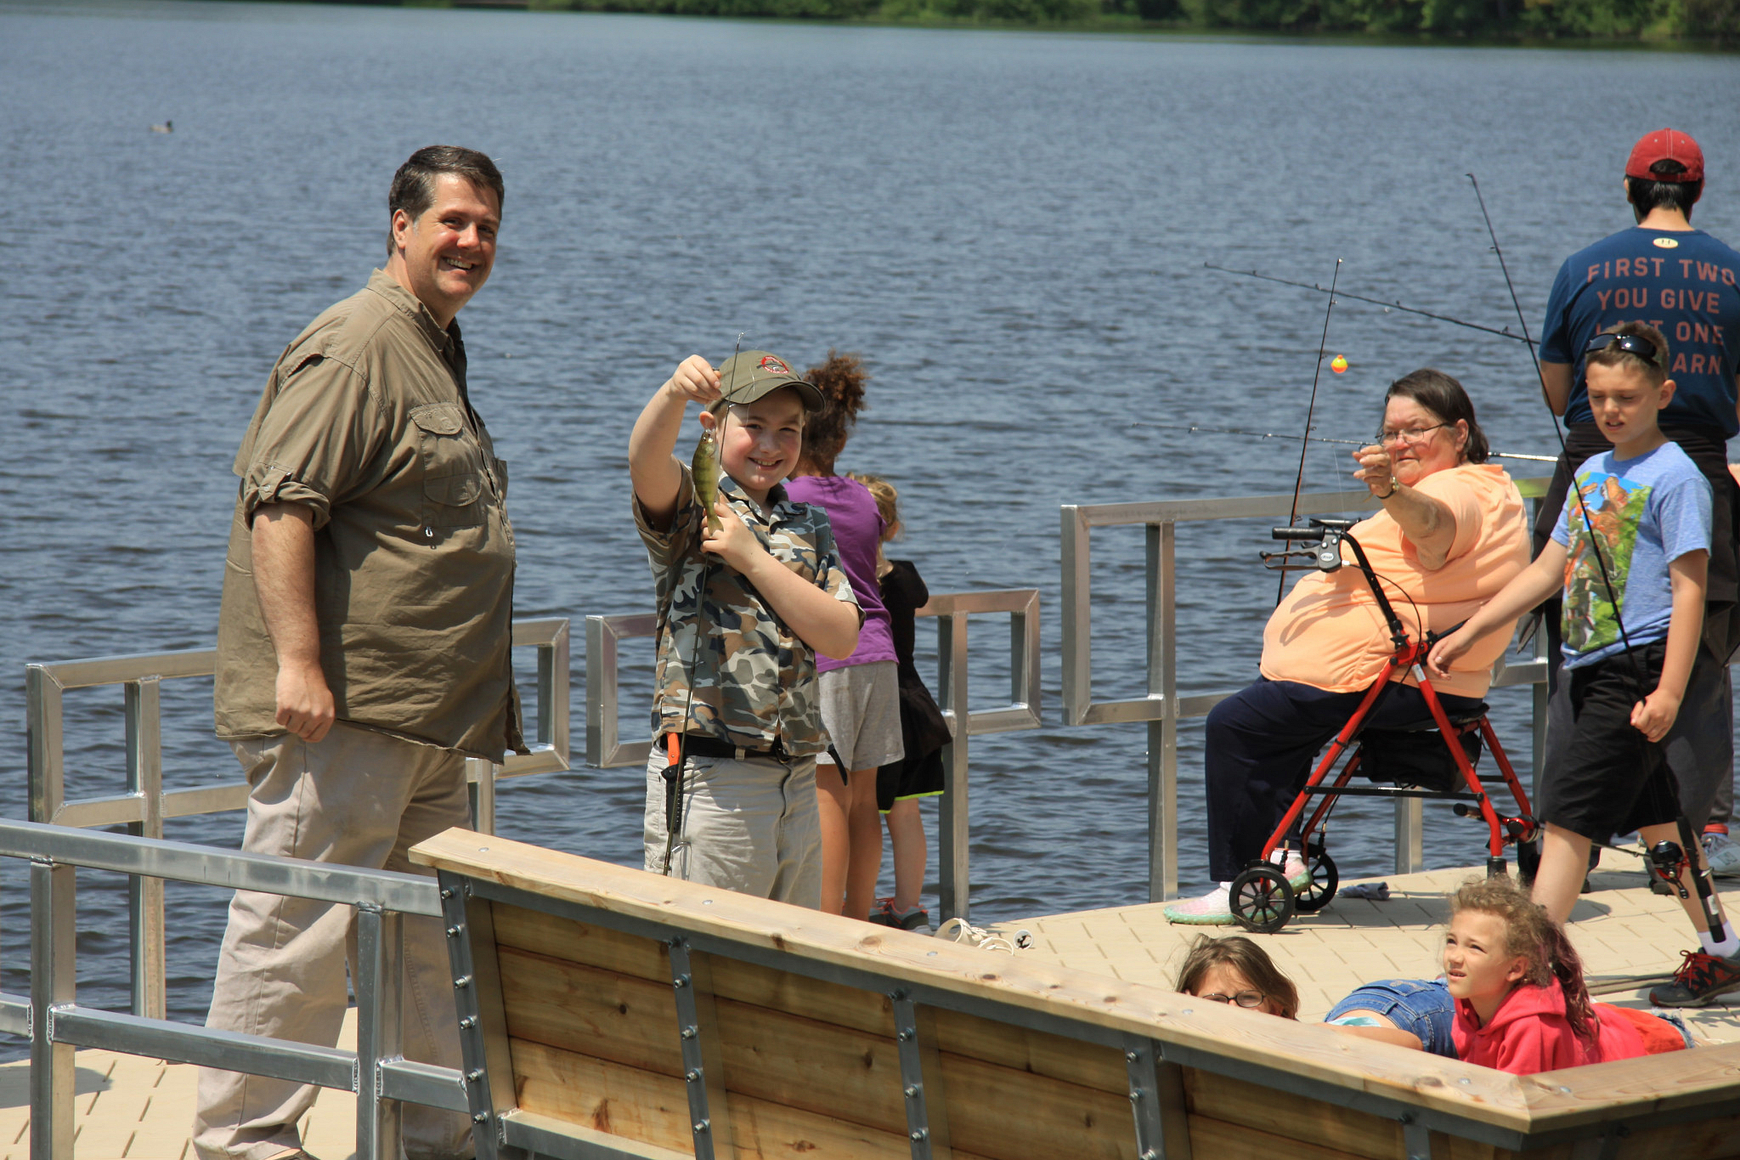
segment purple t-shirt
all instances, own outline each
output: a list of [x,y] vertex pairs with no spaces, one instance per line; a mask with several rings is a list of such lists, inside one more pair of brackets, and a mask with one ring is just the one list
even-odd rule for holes
[[884,523],[873,496],[863,484],[844,476],[805,476],[787,480],[784,485],[789,499],[821,506],[827,513],[833,529],[836,549],[864,614],[857,648],[845,661],[816,654],[818,672],[824,672],[850,665],[897,660],[892,637],[890,616],[882,602],[876,574],[876,556]]

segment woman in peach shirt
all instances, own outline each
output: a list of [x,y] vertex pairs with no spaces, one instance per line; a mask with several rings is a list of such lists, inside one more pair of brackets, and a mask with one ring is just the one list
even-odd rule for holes
[[[1313,758],[1350,717],[1394,650],[1384,621],[1362,572],[1355,568],[1305,574],[1274,612],[1265,630],[1261,680],[1218,704],[1207,718],[1205,765],[1210,872],[1218,885],[1202,897],[1165,908],[1172,922],[1230,925],[1229,883],[1255,857],[1308,776]],[[1447,630],[1467,618],[1529,562],[1529,548],[1524,507],[1505,471],[1487,462],[1489,448],[1466,392],[1455,378],[1424,368],[1395,381],[1387,392],[1378,442],[1354,452],[1360,478],[1384,509],[1352,529],[1410,634]],[[1496,631],[1481,640],[1435,688],[1451,716],[1478,709],[1509,634]],[[1429,719],[1423,699],[1406,675],[1377,703],[1367,723],[1378,728],[1409,728]],[[1296,850],[1290,853],[1285,872],[1298,886],[1310,878]]]

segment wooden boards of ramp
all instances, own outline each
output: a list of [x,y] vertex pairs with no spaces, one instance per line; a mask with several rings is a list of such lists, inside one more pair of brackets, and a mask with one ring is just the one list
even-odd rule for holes
[[493,1156],[874,1158],[1224,1160],[1245,1158],[1495,1160],[1526,1150],[1533,1156],[1697,1160],[1740,1154],[1740,1044],[1522,1078],[1193,999],[1175,993],[709,888],[455,829],[415,847],[412,858],[441,872],[479,1160]]

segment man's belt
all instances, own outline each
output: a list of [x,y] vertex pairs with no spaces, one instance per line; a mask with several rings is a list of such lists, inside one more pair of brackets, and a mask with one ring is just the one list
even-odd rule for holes
[[[783,762],[792,761],[792,756],[786,749],[781,738],[776,738],[770,747],[755,749],[737,746],[710,736],[690,733],[682,735],[680,742],[682,753],[687,757],[701,757],[734,760],[768,759]],[[668,749],[673,735],[667,734],[661,739],[660,746]]]

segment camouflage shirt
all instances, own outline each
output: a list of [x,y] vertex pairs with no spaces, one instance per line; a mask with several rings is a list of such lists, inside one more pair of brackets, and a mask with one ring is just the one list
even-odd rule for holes
[[[699,733],[747,749],[768,749],[779,739],[793,757],[824,753],[828,743],[821,719],[814,652],[782,620],[740,573],[700,550],[705,515],[695,499],[690,469],[682,464],[682,480],[669,530],[654,530],[637,500],[633,505],[637,527],[647,548],[660,609],[668,608],[658,643],[652,729],[654,739],[667,732]],[[766,514],[722,476],[720,492],[774,558],[840,600],[856,605],[856,598],[837,555],[828,516],[823,508],[787,499],[782,485],[769,492]],[[701,649],[696,649],[697,625],[704,627]],[[706,575],[705,599],[698,600],[703,571]],[[694,697],[689,704],[690,671],[694,673]]]

